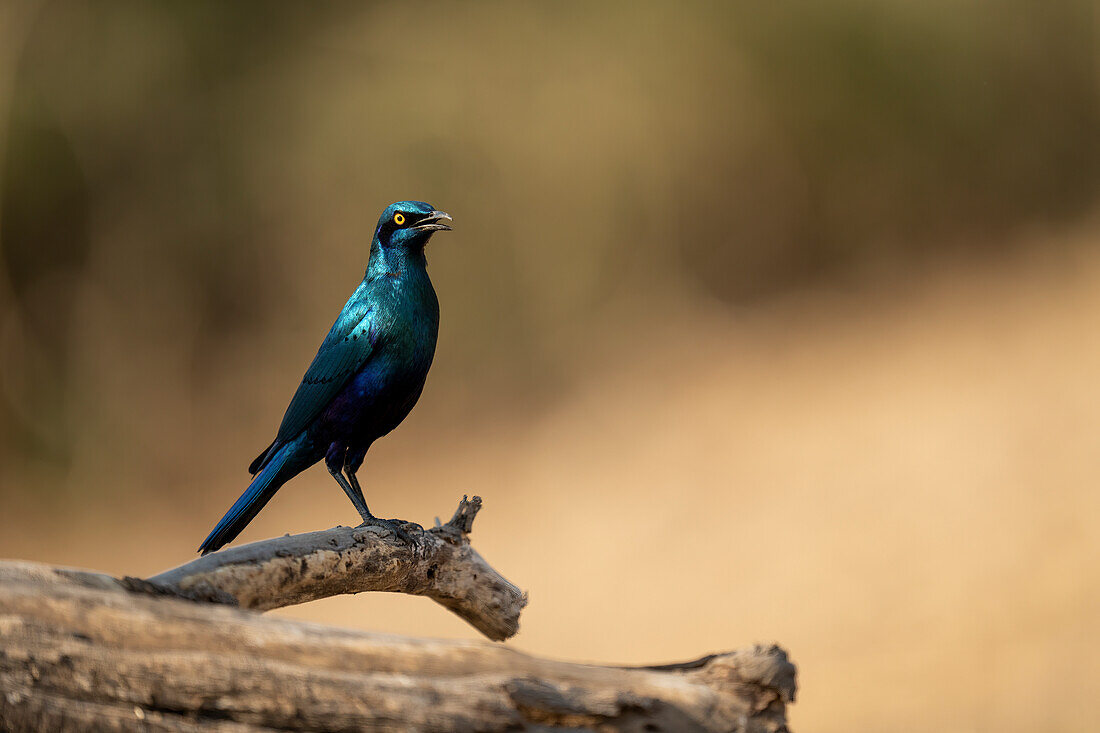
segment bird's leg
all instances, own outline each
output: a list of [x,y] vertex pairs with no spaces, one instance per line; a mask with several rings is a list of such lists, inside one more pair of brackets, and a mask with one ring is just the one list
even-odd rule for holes
[[[366,449],[352,451],[340,452],[338,457],[351,490],[356,498],[351,499],[365,522],[376,519],[367,506],[364,495],[356,476],[356,472],[361,466],[365,457]],[[348,493],[349,497],[353,497],[352,493]]]
[[[423,527],[417,523],[399,519],[388,520],[379,518],[372,515],[367,508],[367,515],[364,516],[364,524],[377,524],[391,528],[404,539],[409,539],[409,535],[399,528],[401,524],[412,525],[423,532]],[[363,507],[366,508],[364,496],[355,472],[350,466],[345,465],[344,472],[351,485],[353,491],[357,492]]]
[[367,506],[361,493],[351,486],[348,481],[339,470],[334,470],[330,465],[328,467],[329,472],[341,487],[353,504],[363,520],[366,522],[374,519]]
[[363,521],[360,526],[374,525],[386,528],[399,538],[411,544],[414,539],[398,525],[404,522],[382,519],[374,516],[367,506],[363,492],[355,474],[362,464],[367,449],[349,450],[343,445],[334,443],[326,454],[325,461],[329,472],[340,485],[358,511]]
[[347,451],[346,446],[338,443],[333,443],[327,452],[325,458],[325,464],[330,474],[337,482],[348,497],[365,523],[375,519],[369,510],[357,481],[352,485],[341,472],[345,465]]
[[389,520],[376,517],[368,510],[362,491],[355,473],[345,466],[346,479],[351,483],[350,490],[357,495],[359,503],[357,509],[361,505],[360,513],[363,519],[362,526],[371,525],[384,527],[391,530],[397,536],[409,543],[413,543],[413,538],[399,525],[404,524],[412,524],[399,520]]
[[352,499],[364,520],[375,518],[369,509],[365,501],[365,497],[358,481],[355,473],[346,466],[344,468],[344,474],[350,483],[351,489],[358,498],[358,502]]
[[388,529],[396,536],[408,543],[413,544],[413,538],[395,522],[375,517],[370,511],[367,505],[361,488],[353,470],[358,468],[362,461],[362,456],[352,457],[357,459],[351,466],[345,461],[346,451],[345,447],[333,444],[326,456],[326,465],[331,475],[340,485],[359,513],[363,521],[360,526],[374,525]]

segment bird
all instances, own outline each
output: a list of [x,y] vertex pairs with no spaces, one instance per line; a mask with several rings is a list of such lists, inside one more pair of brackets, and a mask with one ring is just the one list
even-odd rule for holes
[[421,395],[435,353],[439,322],[439,302],[426,268],[425,246],[435,232],[450,230],[451,216],[422,201],[399,201],[384,208],[374,233],[364,277],[344,306],[318,350],[288,406],[273,442],[250,464],[251,483],[197,549],[203,556],[233,541],[286,482],[323,459],[329,472],[356,508],[364,524],[384,525],[407,540],[408,536],[391,521],[377,518],[370,511],[356,475],[372,442],[394,430],[410,412]]

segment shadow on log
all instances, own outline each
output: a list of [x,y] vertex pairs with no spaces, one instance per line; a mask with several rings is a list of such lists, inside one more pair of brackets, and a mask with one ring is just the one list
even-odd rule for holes
[[629,668],[577,664],[541,659],[490,643],[417,639],[351,631],[262,616],[244,609],[268,609],[346,592],[385,590],[430,596],[493,639],[514,635],[526,596],[496,573],[470,546],[467,535],[481,500],[463,503],[451,522],[425,531],[408,528],[412,543],[368,529],[341,528],[266,541],[213,554],[144,581],[20,562],[0,562],[0,730],[325,730],[544,731],[548,729],[785,732],[785,706],[795,698],[795,669],[781,648],[758,646],[675,665]]

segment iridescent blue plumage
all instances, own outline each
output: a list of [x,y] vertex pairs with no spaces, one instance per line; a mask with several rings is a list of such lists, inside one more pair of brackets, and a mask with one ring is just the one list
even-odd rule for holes
[[355,474],[372,442],[397,427],[418,400],[434,355],[439,319],[438,301],[426,270],[424,247],[434,231],[450,229],[443,222],[451,217],[422,202],[406,201],[393,204],[383,212],[375,232],[366,274],[330,329],[286,411],[274,442],[251,463],[252,483],[198,549],[204,554],[216,550],[236,537],[285,482],[323,458],[329,471],[356,507],[364,521],[378,521],[370,514]]

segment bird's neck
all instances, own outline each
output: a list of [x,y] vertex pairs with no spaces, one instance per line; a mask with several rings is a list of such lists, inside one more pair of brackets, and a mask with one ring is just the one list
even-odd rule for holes
[[380,303],[389,303],[407,316],[416,316],[413,320],[422,325],[428,325],[432,330],[437,329],[439,314],[437,297],[426,270],[426,259],[422,248],[415,251],[389,249],[373,246],[363,284],[374,293]]
[[405,279],[409,277],[418,277],[426,274],[426,258],[422,247],[413,251],[403,248],[382,248],[376,240],[372,243],[366,275],[369,280],[384,278],[392,278]]

